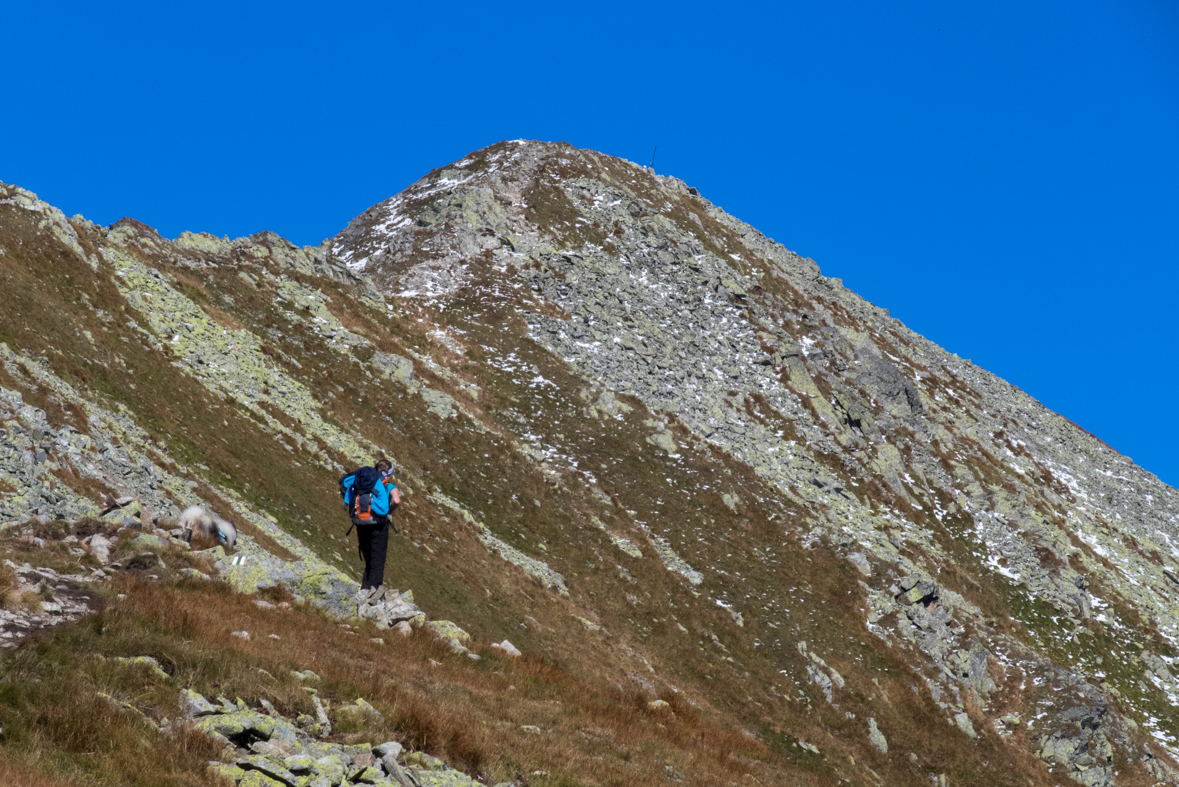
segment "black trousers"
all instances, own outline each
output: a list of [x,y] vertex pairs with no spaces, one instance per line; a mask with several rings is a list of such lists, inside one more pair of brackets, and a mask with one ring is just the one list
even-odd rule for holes
[[369,589],[381,586],[383,582],[386,557],[389,537],[390,523],[388,517],[377,517],[374,525],[358,525],[356,529],[358,536],[360,554],[365,564],[361,585],[361,589]]

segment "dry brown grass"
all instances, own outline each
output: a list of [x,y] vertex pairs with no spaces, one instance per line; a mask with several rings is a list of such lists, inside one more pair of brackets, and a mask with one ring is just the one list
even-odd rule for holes
[[7,566],[0,565],[0,608],[8,609],[14,600],[16,591],[19,586],[19,581],[17,575],[13,569]]
[[[125,595],[89,620],[62,628],[20,649],[10,660],[0,691],[0,723],[5,729],[0,758],[37,758],[52,774],[87,774],[99,783],[182,784],[215,754],[215,744],[186,734],[174,738],[157,734],[134,714],[116,709],[96,695],[99,690],[133,705],[155,721],[176,716],[176,687],[190,686],[209,696],[241,697],[256,708],[264,697],[288,715],[313,712],[309,697],[290,670],[312,670],[320,676],[319,695],[333,708],[363,696],[386,715],[384,723],[338,724],[334,739],[349,742],[393,739],[440,756],[469,772],[503,780],[538,770],[550,771],[549,784],[665,784],[667,764],[684,773],[688,784],[730,783],[755,770],[781,774],[782,764],[760,742],[711,721],[674,694],[664,694],[671,708],[652,711],[647,695],[581,679],[540,657],[506,658],[476,642],[484,657],[478,663],[455,655],[423,631],[407,639],[368,626],[344,627],[312,608],[266,609],[216,583],[188,581],[172,587],[121,576],[113,588]],[[96,660],[89,654],[156,657],[173,679],[165,684],[147,673]],[[229,635],[237,629],[251,632],[249,642]],[[130,775],[144,769],[153,771],[151,778]],[[524,724],[540,727],[541,733],[523,731]]]
[[7,787],[77,787],[77,782],[69,782],[47,775],[37,764],[35,760],[30,764],[8,760],[0,760],[0,785]]

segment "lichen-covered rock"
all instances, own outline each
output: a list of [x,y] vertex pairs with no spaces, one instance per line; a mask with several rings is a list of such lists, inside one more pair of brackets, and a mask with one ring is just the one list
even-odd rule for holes
[[246,774],[246,771],[234,765],[219,763],[210,763],[208,767],[209,771],[215,774],[231,780],[236,783],[240,781]]
[[137,551],[161,551],[166,550],[171,546],[170,542],[166,539],[156,535],[148,533],[142,533],[137,535],[128,542],[129,547]]
[[406,767],[421,771],[431,771],[435,772],[448,770],[448,767],[444,761],[420,751],[414,751],[403,756],[401,761]]
[[426,402],[428,410],[441,418],[449,418],[454,417],[455,400],[451,396],[440,391],[429,389],[423,389],[421,392],[422,399]]
[[666,431],[660,431],[647,437],[647,441],[669,454],[674,454],[678,451],[678,446],[670,432]]
[[467,652],[466,645],[470,640],[470,634],[451,621],[442,620],[438,621],[430,621],[424,626],[437,637],[449,643],[452,649],[459,652]]
[[295,774],[300,774],[309,772],[316,768],[316,762],[310,755],[304,754],[295,754],[284,759],[284,767],[289,771]]
[[611,539],[614,545],[621,551],[633,558],[641,558],[643,554],[639,547],[633,543],[630,539],[613,534],[611,534]]
[[144,669],[157,679],[163,681],[169,680],[169,676],[162,668],[156,658],[148,656],[139,656],[135,657],[113,657],[106,660],[114,663],[134,667],[139,667]]
[[700,585],[704,580],[703,574],[692,567],[676,553],[666,539],[649,533],[648,539],[657,554],[668,569],[683,576],[693,585]]
[[873,747],[884,754],[888,754],[888,745],[887,740],[878,727],[875,719],[870,717],[867,722],[868,730],[868,738]]
[[214,734],[227,738],[231,738],[247,731],[253,732],[264,738],[269,738],[274,732],[276,725],[275,720],[266,715],[247,710],[241,710],[233,712],[217,714],[198,718],[195,725],[197,729],[208,734]]
[[456,770],[414,770],[409,771],[421,787],[474,787],[477,783],[465,774]]
[[247,720],[236,714],[219,714],[199,719],[195,725],[197,730],[211,736],[219,736],[226,739],[243,733],[247,728]]
[[316,770],[328,780],[331,785],[339,785],[344,781],[346,769],[340,756],[336,755],[327,755],[321,757],[316,760]]
[[244,770],[239,782],[238,783],[239,787],[292,787],[293,783],[278,779],[263,771],[257,770]]
[[353,783],[361,783],[370,784],[385,783],[385,774],[380,768],[369,765],[355,769],[349,776],[349,781]]
[[954,722],[961,731],[972,738],[977,738],[978,736],[975,730],[971,718],[964,712],[960,712],[954,715]]
[[360,722],[380,722],[384,720],[384,715],[362,698],[358,698],[353,704],[340,705],[335,710],[338,719],[350,719]]
[[200,694],[189,689],[182,689],[180,694],[183,712],[188,717],[193,718],[210,715],[218,712],[216,708],[206,699]]
[[256,771],[288,787],[299,787],[299,779],[283,765],[281,761],[273,758],[252,755],[240,758],[236,762],[237,766],[248,771]]
[[298,728],[288,720],[276,714],[271,714],[274,725],[269,735],[270,740],[291,748],[298,746],[300,738]]

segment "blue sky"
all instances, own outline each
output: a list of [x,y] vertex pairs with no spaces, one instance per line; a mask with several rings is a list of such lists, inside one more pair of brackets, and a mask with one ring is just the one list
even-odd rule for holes
[[0,136],[0,180],[29,188],[64,210],[104,224],[132,215],[171,237],[186,229],[238,236],[269,228],[303,245],[331,236],[365,208],[392,195],[431,169],[504,138],[560,140],[646,163],[657,144],[656,170],[683,178],[711,200],[785,244],[928,337],[1018,385],[1172,484],[1179,484],[1179,369],[1179,143],[1179,5],[1161,0],[1040,2],[608,3],[468,3],[350,3],[231,3],[177,4],[8,3],[0,13],[6,57]]

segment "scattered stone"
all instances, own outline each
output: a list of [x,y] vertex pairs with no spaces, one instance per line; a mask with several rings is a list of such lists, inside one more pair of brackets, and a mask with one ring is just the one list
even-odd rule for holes
[[159,663],[155,658],[146,656],[139,656],[130,658],[122,657],[113,657],[108,659],[109,662],[133,666],[141,666],[146,667],[153,676],[166,682],[170,677],[161,667]]
[[141,533],[133,538],[127,545],[131,548],[140,551],[166,551],[170,546],[170,542],[165,538],[149,533]]
[[959,729],[973,739],[978,737],[970,718],[965,712],[959,712],[954,717],[954,722]]
[[387,756],[382,759],[382,766],[389,777],[393,781],[400,787],[419,787],[419,783],[415,777],[410,775],[409,771],[405,769],[391,757]]
[[196,569],[187,567],[183,567],[178,570],[178,572],[181,576],[194,579],[209,580],[210,577]]
[[[157,571],[164,568],[164,563],[160,555],[154,552],[143,552],[126,561],[124,568],[129,571],[138,572],[146,572]],[[156,578],[153,574],[151,578]]]
[[403,749],[402,744],[395,741],[389,741],[373,747],[373,753],[378,757],[384,759],[390,757],[396,762]]
[[201,695],[189,689],[182,689],[180,694],[182,710],[185,716],[190,718],[194,718],[211,715],[217,713],[217,709]]
[[336,711],[338,717],[343,718],[350,718],[354,720],[362,722],[366,720],[380,722],[384,720],[384,716],[370,704],[362,698],[358,698],[354,704],[340,706]]
[[579,616],[575,616],[578,621],[589,631],[601,631],[601,626],[585,618]]
[[493,643],[491,646],[492,649],[497,650],[510,657],[518,657],[523,654],[508,640],[506,639],[499,643]]
[[[197,730],[223,742],[234,763],[210,763],[210,770],[237,782],[264,785],[280,784],[286,787],[330,787],[347,783],[395,784],[401,787],[472,787],[475,783],[464,774],[450,768],[444,761],[421,752],[412,752],[404,757],[405,764],[398,762],[404,750],[399,742],[390,741],[374,746],[366,744],[349,745],[319,741],[312,736],[327,736],[327,724],[315,724],[302,731],[279,715],[264,715],[223,699],[219,708],[197,693],[185,688],[182,692],[188,718],[193,719]],[[367,714],[377,714],[370,704],[361,699],[351,706]],[[249,744],[249,754],[233,755],[233,747]],[[317,696],[313,696],[318,712],[323,713]],[[270,713],[274,712],[273,706],[266,702],[263,707]]]
[[461,772],[456,770],[434,771],[420,771],[416,770],[411,772],[413,778],[422,787],[477,787],[477,783]]
[[101,564],[106,565],[111,562],[111,552],[114,546],[114,541],[101,534],[95,534],[84,541],[88,546],[90,552]]
[[320,734],[326,736],[330,734],[331,730],[331,724],[325,710],[319,697],[313,695],[312,700],[315,708]]
[[254,770],[288,787],[300,787],[298,778],[293,773],[283,766],[276,764],[271,758],[253,755],[237,759],[236,765],[244,770]]
[[357,615],[362,618],[374,620],[380,628],[395,627],[402,623],[411,621],[422,616],[422,611],[412,603],[412,592],[408,591],[403,594],[380,587],[369,591],[358,591],[355,597],[357,601]]
[[871,744],[882,753],[888,754],[888,744],[886,739],[882,732],[878,729],[875,719],[870,717],[867,722],[868,726],[868,737]]
[[439,621],[430,621],[424,625],[437,637],[447,642],[454,651],[461,653],[467,653],[466,643],[470,641],[470,634],[451,621],[443,620]]
[[679,447],[670,432],[665,429],[645,438],[647,442],[661,449],[668,454],[676,454]]

